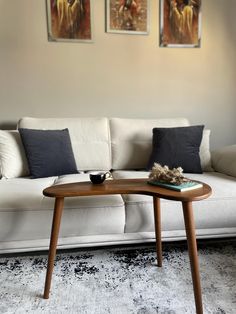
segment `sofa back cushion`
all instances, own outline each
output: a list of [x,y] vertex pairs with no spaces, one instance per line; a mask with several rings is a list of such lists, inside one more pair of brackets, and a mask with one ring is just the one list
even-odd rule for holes
[[38,129],[47,130],[69,129],[70,137],[73,151],[77,167],[77,169],[81,171],[92,170],[111,170],[110,138],[108,118],[33,118],[25,117],[20,120],[18,124],[18,128]]
[[[111,138],[112,160],[112,169],[116,170],[123,169],[145,169],[152,151],[152,129],[158,127],[174,127],[189,126],[190,124],[188,120],[184,118],[162,119],[131,119],[113,118],[110,120]],[[205,171],[211,171],[209,145],[210,130],[205,131],[204,130],[202,142],[200,148],[200,155],[202,170]]]
[[188,120],[183,118],[171,119],[132,119],[112,118],[110,121],[111,136],[112,158],[112,169],[118,170],[119,169],[145,169],[147,165],[152,149],[152,129],[156,127],[170,127],[189,126]]

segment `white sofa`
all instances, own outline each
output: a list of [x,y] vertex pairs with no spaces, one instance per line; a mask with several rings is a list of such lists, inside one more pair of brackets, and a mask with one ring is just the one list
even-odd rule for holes
[[[69,129],[74,154],[79,173],[65,176],[34,179],[29,179],[26,159],[18,131],[0,131],[0,164],[3,177],[0,181],[0,253],[41,250],[48,249],[54,199],[44,197],[42,193],[43,189],[54,184],[89,180],[89,171],[96,170],[112,170],[112,178],[148,178],[148,173],[145,169],[152,147],[152,127],[163,127],[188,126],[190,121],[183,118],[150,120],[146,119],[96,118],[75,118],[53,119],[23,118],[18,122],[18,127],[36,129]],[[155,240],[154,235],[152,197],[137,195],[112,195],[110,196],[101,196],[74,198],[66,198],[62,221],[58,248],[107,245],[150,242]],[[197,238],[231,237],[236,235],[236,145],[216,151],[210,157],[209,144],[210,131],[205,129],[200,150],[201,162],[204,174],[188,174],[188,177],[206,182],[212,187],[213,193],[211,197],[203,201],[194,203],[194,209]],[[182,209],[179,203],[162,200],[162,235],[164,241],[185,239]]]

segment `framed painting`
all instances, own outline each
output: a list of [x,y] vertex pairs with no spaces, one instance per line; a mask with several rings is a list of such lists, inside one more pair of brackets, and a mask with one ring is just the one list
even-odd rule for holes
[[59,41],[82,42],[92,42],[92,31],[91,0],[46,0],[47,10],[48,36],[49,41]]
[[149,30],[149,0],[106,0],[106,32],[113,33],[136,34],[148,34]]
[[201,0],[160,0],[160,46],[165,47],[200,47],[201,39]]

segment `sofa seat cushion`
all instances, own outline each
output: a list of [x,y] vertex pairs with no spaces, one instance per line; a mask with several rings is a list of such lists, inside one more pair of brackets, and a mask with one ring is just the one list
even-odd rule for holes
[[[105,195],[103,196],[91,196],[75,197],[65,198],[65,208],[105,208],[120,207],[124,208],[124,202],[121,196],[122,195]],[[89,173],[83,173],[81,174],[76,174],[61,176],[56,179],[54,183],[54,185],[70,183],[76,182],[80,182],[89,181]]]
[[[54,204],[54,198],[44,197],[42,193],[43,189],[54,184],[63,184],[72,182],[89,181],[89,174],[81,173],[83,174],[75,174],[58,177],[45,178],[35,179],[23,178],[4,180],[0,180],[0,188],[1,192],[0,205],[0,249],[2,249],[1,244],[4,246],[4,241],[30,241],[42,239],[49,239],[52,221],[52,217]],[[109,196],[79,197],[66,198],[65,201],[59,237],[59,242],[68,237],[73,237],[93,235],[124,234],[125,218],[125,214],[124,201],[120,195],[107,195]]]
[[[211,200],[232,199],[236,201],[236,178],[216,172],[208,172],[201,174],[185,174],[185,177],[195,180],[201,181],[205,183],[210,185],[212,189],[212,195],[207,200]],[[117,170],[112,173],[114,179],[144,178],[148,179],[149,173],[148,171],[139,171]],[[126,202],[135,201],[137,200],[137,197],[140,197],[140,200],[147,200],[151,198],[149,196],[141,195],[135,195],[132,194],[123,196]]]
[[[80,173],[78,174],[74,174],[57,177],[42,178],[36,179],[24,178],[4,179],[0,180],[0,188],[1,192],[0,205],[0,211],[15,210],[26,210],[53,209],[54,203],[54,198],[46,197],[42,194],[44,188],[54,185],[78,182],[89,181],[89,174],[85,173]],[[64,209],[71,208],[103,208],[121,206],[125,205],[121,195],[105,195],[103,196],[75,197],[65,198],[65,202]]]
[[[212,196],[202,201],[196,202],[193,203],[196,227],[198,229],[206,229],[206,231],[212,228],[235,228],[236,232],[236,178],[215,172],[209,172],[201,174],[189,174],[185,176],[195,180],[202,181],[210,185],[213,191]],[[122,195],[125,202],[126,212],[126,225],[125,232],[152,231],[154,230],[153,219],[153,202],[152,197],[140,195]],[[184,230],[182,208],[180,202],[161,200],[162,216],[162,229],[166,231],[179,230]],[[117,179],[136,178],[148,178],[149,172],[143,171],[113,171],[113,177]]]
[[49,198],[45,199],[42,193],[43,189],[54,184],[56,177],[42,178],[33,180],[27,177],[22,177],[20,178],[4,179],[0,180],[0,189],[1,193],[0,202],[0,211],[7,211],[12,210],[14,211],[27,210],[31,211],[37,209],[44,209],[53,207],[53,200]]

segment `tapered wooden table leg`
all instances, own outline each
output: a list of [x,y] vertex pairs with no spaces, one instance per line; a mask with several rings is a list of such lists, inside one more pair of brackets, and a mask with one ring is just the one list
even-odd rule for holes
[[158,267],[162,267],[162,252],[161,233],[161,213],[160,202],[160,198],[159,198],[155,196],[153,198],[154,216],[155,231],[156,239],[156,244],[157,260],[158,264],[157,262]]
[[44,294],[43,298],[48,300],[49,296],[50,288],[51,284],[52,274],[54,266],[54,260],[55,258],[59,232],[61,219],[64,203],[64,198],[56,198],[55,201],[54,211],[53,218],[50,243],[48,258],[48,261],[46,278],[45,283]]
[[192,277],[194,293],[196,309],[196,313],[199,314],[203,314],[202,296],[201,291],[200,275],[199,270],[197,247],[195,232],[195,226],[192,206],[192,202],[182,202],[183,211],[187,238],[189,256],[190,260]]

